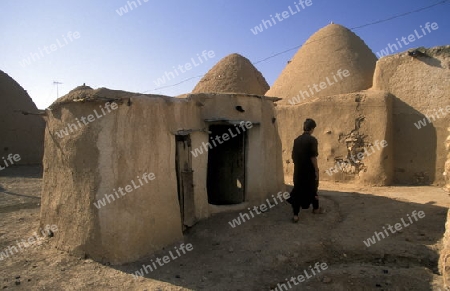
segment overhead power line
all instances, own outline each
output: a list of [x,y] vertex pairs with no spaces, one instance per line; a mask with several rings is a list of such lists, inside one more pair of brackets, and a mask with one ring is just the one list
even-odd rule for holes
[[[427,10],[439,5],[444,4],[450,0],[443,0],[433,4],[418,9],[391,16],[386,18],[361,25],[349,28],[351,30],[355,30],[378,24],[389,21],[406,16],[412,14]],[[265,58],[252,63],[254,65],[259,63],[264,62],[275,57],[300,48],[305,45],[300,45],[293,47],[283,51],[276,53]],[[155,91],[166,88],[174,87],[191,80],[195,78],[200,78],[205,75],[198,75],[200,76],[191,77],[175,84],[169,85],[164,86],[149,90],[142,92],[143,93]],[[308,43],[308,44],[333,36],[329,35],[317,40]]]
[[408,15],[426,10],[449,1],[450,0],[444,0],[437,3],[427,6],[420,8],[416,10],[411,11],[396,15],[391,17],[376,21],[370,23],[355,27],[351,28],[351,30],[358,29],[372,25],[378,24],[398,18],[403,17]]
[[[420,12],[445,3],[446,2],[450,1],[450,0],[444,0],[437,3],[424,7],[411,11],[396,15],[380,20],[354,27],[348,29],[350,30],[354,30],[374,25],[378,24],[392,20],[399,18],[415,13]],[[303,45],[299,45],[284,51],[275,54],[258,61],[253,63],[253,64],[257,64],[277,56],[299,48]],[[333,36],[331,35],[330,35],[317,40],[316,41],[329,37]]]

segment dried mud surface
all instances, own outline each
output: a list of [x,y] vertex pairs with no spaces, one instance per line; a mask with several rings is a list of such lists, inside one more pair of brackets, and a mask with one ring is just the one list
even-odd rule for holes
[[[194,249],[142,277],[134,278],[134,272],[159,257],[163,257],[180,244],[170,246],[151,257],[135,263],[119,266],[102,265],[88,258],[78,258],[56,249],[52,245],[51,237],[0,261],[0,288],[4,290],[272,290],[280,283],[286,283],[285,279],[304,274],[304,270],[311,274],[309,267],[317,262],[326,263],[328,268],[303,282],[288,290],[442,290],[442,277],[439,273],[438,263],[447,210],[450,205],[447,193],[436,187],[385,187],[373,188],[324,182],[320,185],[321,205],[327,209],[325,214],[315,215],[309,210],[301,211],[299,224],[292,224],[289,204],[280,204],[233,229],[228,222],[238,216],[240,212],[218,214],[197,224],[185,232],[185,243],[191,243]],[[41,167],[22,167],[7,168],[0,172],[0,252],[15,244],[16,240],[27,239],[38,229],[42,175]],[[415,210],[425,212],[424,217],[369,247],[362,242],[384,226],[401,222],[402,217],[408,223],[407,216]]]

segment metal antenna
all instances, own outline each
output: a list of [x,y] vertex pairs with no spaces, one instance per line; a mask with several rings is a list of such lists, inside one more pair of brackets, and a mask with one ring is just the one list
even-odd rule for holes
[[57,85],[62,84],[64,83],[57,81],[53,81],[53,84],[56,85],[57,89],[57,98],[59,98],[59,89],[58,91],[59,86]]

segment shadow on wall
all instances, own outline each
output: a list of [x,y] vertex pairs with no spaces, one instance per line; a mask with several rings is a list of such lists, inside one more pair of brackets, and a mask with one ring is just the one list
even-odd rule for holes
[[[297,276],[316,262],[325,262],[330,267],[320,277],[327,276],[334,279],[327,286],[326,290],[348,290],[351,280],[353,290],[378,290],[378,284],[390,281],[388,289],[423,290],[433,290],[430,283],[438,272],[439,253],[429,246],[437,243],[443,237],[446,214],[446,209],[432,203],[422,204],[400,201],[368,194],[320,190],[321,205],[327,208],[327,213],[317,216],[312,214],[310,210],[301,212],[301,222],[292,225],[290,205],[283,203],[233,228],[229,226],[229,221],[239,217],[239,211],[217,215],[200,222],[185,234],[185,244],[192,244],[194,249],[161,266],[157,264],[156,260],[165,256],[179,244],[165,248],[153,256],[137,262],[111,268],[133,275],[140,269],[144,274],[136,280],[139,284],[150,283],[149,279],[156,280],[162,290],[169,287],[162,285],[167,283],[193,290],[265,290],[274,289],[277,284],[292,276]],[[368,247],[364,242],[373,237],[375,232],[383,232],[383,226],[389,224],[402,223],[401,218],[409,225],[402,227],[402,231],[376,240],[375,244]],[[301,284],[310,286],[314,290],[324,290],[323,282],[313,278]],[[407,217],[415,211],[423,211],[426,216],[411,223]],[[157,267],[151,271],[147,266],[147,273],[142,269],[144,265],[151,266],[154,261]]]
[[425,115],[413,108],[403,101],[395,97],[394,102],[393,126],[394,128],[394,163],[395,167],[394,172],[394,183],[406,185],[429,185],[435,180],[436,174],[436,161],[437,139],[436,129],[433,124],[429,122]]
[[443,68],[441,64],[442,63],[441,60],[438,59],[428,55],[426,55],[420,51],[419,50],[415,50],[408,53],[411,56],[417,58],[415,59],[430,66],[431,66],[439,68]]
[[[285,178],[283,166],[283,152],[282,154],[283,149],[281,137],[279,128],[280,128],[277,117],[273,117],[272,121],[274,124],[274,129],[276,132],[276,148],[275,148],[278,152],[282,152],[277,155],[276,156],[276,165],[273,169],[280,169],[280,173],[277,173],[277,177],[282,181],[283,185],[284,185]],[[282,190],[284,191],[287,189],[285,188]],[[277,116],[276,113],[275,116]]]

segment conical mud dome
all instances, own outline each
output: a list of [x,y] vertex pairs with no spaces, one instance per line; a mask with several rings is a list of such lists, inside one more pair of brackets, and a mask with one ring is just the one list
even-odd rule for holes
[[269,88],[269,86],[263,76],[252,64],[248,59],[238,54],[231,54],[221,60],[201,79],[192,92],[193,93],[242,93],[249,94],[264,95]]
[[41,163],[43,152],[43,144],[45,123],[42,117],[34,115],[25,115],[21,112],[37,113],[37,108],[28,94],[17,82],[4,72],[0,70],[0,99],[1,103],[0,110],[0,158],[12,154],[20,154],[21,160],[17,163],[22,164],[30,164]]
[[347,28],[336,24],[330,24],[312,35],[294,56],[291,62],[287,65],[266,95],[284,98],[279,104],[297,104],[306,101],[310,98],[355,92],[371,88],[377,58],[363,40]]

